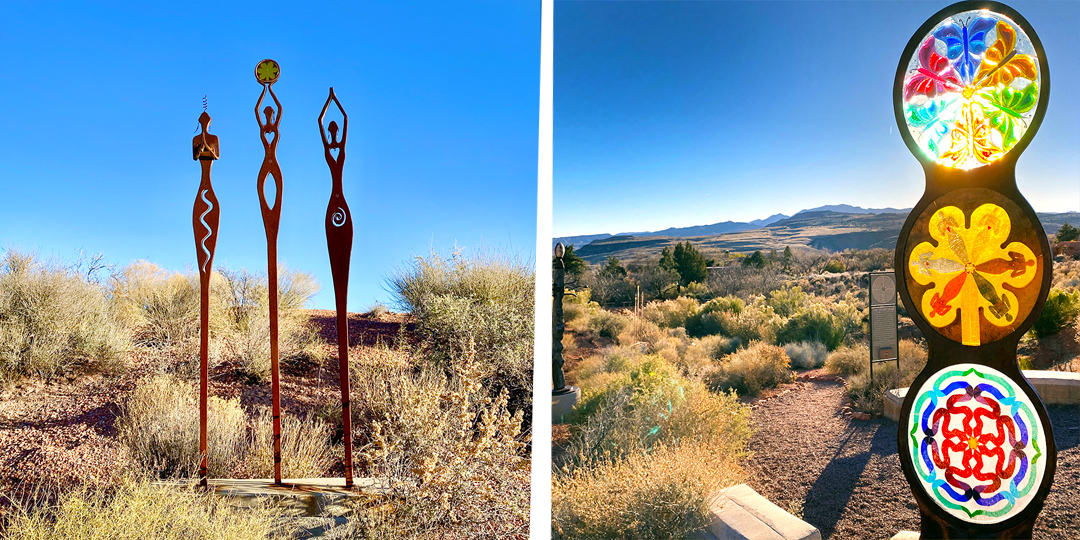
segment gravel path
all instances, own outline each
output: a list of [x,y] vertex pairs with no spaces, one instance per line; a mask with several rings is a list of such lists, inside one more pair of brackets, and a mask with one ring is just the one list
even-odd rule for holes
[[[777,505],[795,513],[801,506],[804,520],[818,528],[824,539],[890,539],[898,530],[919,530],[919,513],[910,489],[901,472],[896,445],[896,423],[882,417],[867,421],[852,420],[840,409],[846,404],[843,385],[835,382],[799,382],[793,390],[756,404],[752,419],[757,431],[749,445],[756,452],[747,465],[751,475],[748,484]],[[1058,469],[1049,497],[1036,525],[1034,539],[1074,540],[1080,536],[1080,499],[1074,495],[1080,484],[1080,406],[1050,406],[1049,410],[1058,448]]]

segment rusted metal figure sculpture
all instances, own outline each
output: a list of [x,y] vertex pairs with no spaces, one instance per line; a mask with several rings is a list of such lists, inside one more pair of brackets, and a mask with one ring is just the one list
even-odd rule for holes
[[[255,115],[260,128],[260,138],[264,147],[264,159],[258,177],[258,190],[267,242],[271,364],[274,465],[275,484],[281,485],[281,444],[279,374],[277,240],[281,210],[282,188],[282,176],[276,157],[276,148],[279,141],[279,126],[283,109],[272,89],[280,74],[280,67],[274,60],[266,59],[257,64],[255,71],[256,78],[263,88],[255,108]],[[265,189],[268,174],[273,177],[275,188],[272,204],[268,204]],[[276,114],[274,107],[268,105],[260,112],[263,100],[268,92],[276,105]]]
[[1048,103],[1050,83],[1047,60],[1039,38],[1025,19],[1005,4],[981,0],[956,3],[931,16],[912,36],[897,68],[893,96],[896,119],[905,143],[923,166],[927,184],[922,198],[913,208],[898,237],[894,263],[898,290],[910,316],[928,340],[928,363],[911,384],[899,415],[898,456],[921,513],[921,537],[940,539],[1030,538],[1056,470],[1056,445],[1046,408],[1018,367],[1016,346],[1045,305],[1052,275],[1048,239],[1034,211],[1016,187],[1016,162],[1039,128]]
[[200,398],[200,437],[199,441],[200,463],[199,470],[202,487],[207,485],[208,454],[207,447],[208,358],[209,285],[218,232],[220,208],[211,183],[211,164],[220,157],[218,137],[208,133],[211,118],[205,110],[199,118],[202,132],[193,139],[193,159],[199,161],[201,166],[201,181],[194,204],[193,213],[193,224],[200,280],[200,371],[201,375]]
[[[348,350],[347,292],[353,233],[351,214],[343,193],[342,177],[348,126],[348,117],[331,87],[326,101],[318,119],[326,161],[330,169],[333,184],[325,219],[325,229],[335,291],[339,361],[339,373],[342,401],[343,436],[345,447],[345,487],[353,486],[352,448]],[[342,116],[341,137],[338,141],[338,124],[332,120],[328,127],[324,127],[324,118],[332,101],[336,105]]]

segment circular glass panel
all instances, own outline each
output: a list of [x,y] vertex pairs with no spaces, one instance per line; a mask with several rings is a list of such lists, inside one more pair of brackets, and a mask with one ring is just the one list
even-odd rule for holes
[[997,524],[1021,512],[1035,496],[1042,481],[1047,461],[1045,430],[1030,398],[1006,374],[986,366],[962,363],[944,368],[927,379],[916,395],[906,427],[906,437],[913,467],[919,479],[919,484],[934,502],[946,512],[966,522]]
[[916,143],[928,157],[943,166],[965,170],[983,166],[1000,159],[1022,139],[1036,111],[1040,86],[1039,59],[1030,40],[1021,27],[1005,16],[986,10],[973,10],[956,14],[941,21],[921,40],[909,62],[903,85],[903,106],[907,126]]

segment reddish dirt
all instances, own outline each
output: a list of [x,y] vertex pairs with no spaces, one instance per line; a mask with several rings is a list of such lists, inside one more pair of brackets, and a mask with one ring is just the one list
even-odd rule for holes
[[[129,358],[130,368],[118,375],[84,374],[47,381],[27,379],[0,392],[0,494],[20,497],[55,488],[66,488],[88,483],[108,483],[121,474],[128,461],[127,451],[117,441],[116,417],[139,379],[177,367],[179,360],[154,359],[149,355],[132,353]],[[312,310],[310,321],[318,327],[328,353],[326,361],[297,364],[282,363],[280,374],[282,411],[288,414],[309,415],[317,406],[340,399],[338,372],[336,319],[333,311]],[[383,343],[391,346],[403,327],[406,338],[413,339],[414,325],[404,315],[391,313],[379,315],[349,313],[350,358],[359,357],[363,348]],[[253,383],[237,371],[235,365],[224,363],[210,371],[210,395],[229,398],[238,397],[247,410],[271,405],[270,381]],[[343,475],[343,466],[339,461],[329,473]],[[0,516],[11,502],[0,498]]]

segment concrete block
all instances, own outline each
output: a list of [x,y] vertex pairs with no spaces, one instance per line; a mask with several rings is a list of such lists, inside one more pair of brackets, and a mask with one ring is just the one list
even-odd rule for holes
[[920,540],[920,533],[911,531],[902,531],[893,536],[891,540]]
[[766,499],[743,483],[717,492],[711,505],[713,519],[707,530],[721,540],[821,540],[820,532],[814,527],[790,514]]
[[580,388],[572,386],[566,386],[563,392],[552,394],[552,424],[565,423],[565,419],[570,413],[575,404],[580,400],[581,392]]
[[884,416],[898,423],[902,406],[908,390],[907,387],[889,390],[885,393],[884,402]]

